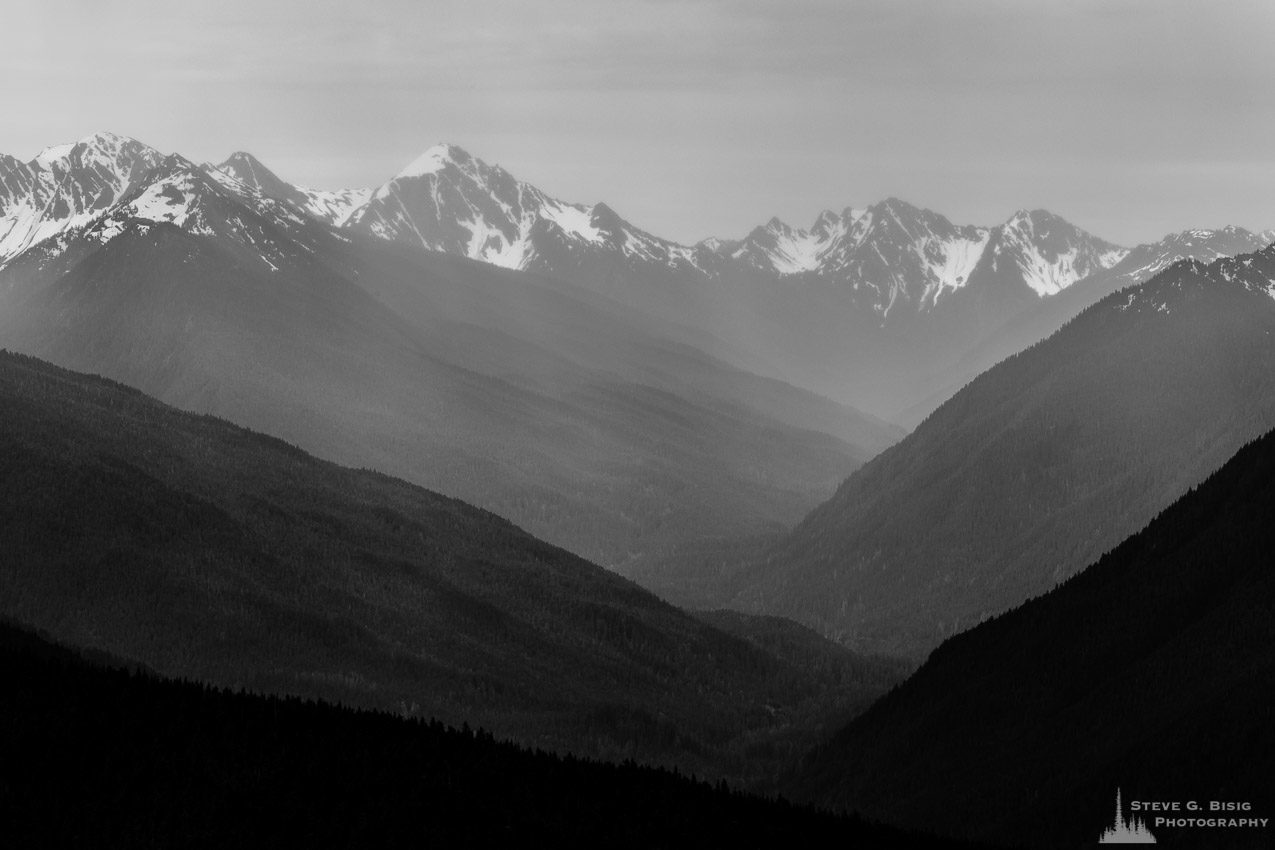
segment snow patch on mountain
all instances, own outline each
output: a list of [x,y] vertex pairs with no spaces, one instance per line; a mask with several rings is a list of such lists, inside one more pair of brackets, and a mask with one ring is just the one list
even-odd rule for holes
[[122,209],[131,212],[132,217],[157,223],[169,223],[200,235],[215,235],[215,231],[207,225],[200,213],[196,189],[191,174],[180,174],[147,186],[131,203],[122,205]]
[[352,214],[371,198],[371,189],[352,189],[322,190],[296,186],[281,179],[250,154],[241,151],[233,154],[219,165],[205,164],[203,170],[225,186],[224,178],[229,178],[243,188],[238,190],[257,194],[289,205],[312,218],[336,227],[344,226]]
[[338,227],[344,226],[353,214],[370,199],[373,191],[369,188],[322,190],[298,187],[299,192],[305,196],[304,210],[316,218]]
[[1183,260],[1196,260],[1207,263],[1223,258],[1260,251],[1272,243],[1271,232],[1254,233],[1240,227],[1228,226],[1217,230],[1195,228],[1168,235],[1158,242],[1139,245],[1127,252],[1120,262],[1112,267],[1111,272],[1132,283],[1144,281]]
[[765,225],[755,229],[744,240],[727,244],[718,239],[713,244],[705,243],[712,250],[718,250],[729,244],[729,258],[781,275],[803,274],[819,270],[830,250],[844,238],[856,219],[863,215],[864,211],[847,208],[841,215],[827,209],[822,211],[809,229],[794,228],[776,217]]
[[1082,276],[1077,273],[1076,264],[1078,250],[1074,247],[1048,261],[1037,251],[1025,251],[1023,256],[1019,261],[1019,267],[1022,272],[1025,283],[1039,296],[1044,296],[1057,294]]
[[959,237],[934,246],[930,254],[920,245],[915,246],[925,263],[927,282],[922,295],[922,303],[932,305],[936,304],[944,294],[961,288],[969,282],[970,276],[979,262],[991,235],[989,230],[978,229],[975,238]]
[[50,146],[26,164],[6,157],[0,165],[0,265],[36,245],[67,231],[85,227],[104,213],[146,172],[163,158],[159,152],[133,139],[101,131],[73,143]]
[[595,244],[600,241],[600,230],[592,223],[592,209],[564,203],[550,198],[545,198],[539,211],[542,216],[555,224],[570,236],[576,237]]
[[1054,295],[1090,274],[1112,267],[1127,255],[1128,251],[1096,240],[1063,220],[1043,210],[1030,212],[1021,210],[1002,226],[998,242],[999,260],[1009,259],[1016,264],[1025,284],[1040,298]]
[[46,147],[36,156],[33,162],[47,168],[52,167],[55,163],[68,159],[76,143],[66,143]]
[[617,256],[626,260],[670,264],[691,264],[695,249],[658,239],[629,225],[603,204],[589,206],[561,201],[452,145],[440,144],[432,147],[378,189],[343,221],[346,226],[382,238],[517,269],[550,270],[546,256],[567,263],[564,253],[580,258],[588,254]]

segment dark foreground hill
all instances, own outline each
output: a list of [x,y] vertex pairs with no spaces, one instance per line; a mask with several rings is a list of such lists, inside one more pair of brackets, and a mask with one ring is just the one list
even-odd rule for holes
[[508,846],[618,848],[837,846],[883,848],[966,846],[771,800],[743,795],[669,771],[565,758],[500,742],[487,733],[299,700],[241,694],[95,665],[12,624],[0,626],[0,819],[8,846],[143,847],[485,847]]
[[805,797],[936,832],[1062,847],[1088,846],[1111,821],[1116,788],[1129,800],[1194,801],[1207,810],[1210,801],[1249,803],[1252,811],[1226,813],[1230,817],[1270,818],[1267,828],[1159,828],[1150,816],[1146,821],[1159,843],[1193,847],[1270,846],[1275,837],[1275,596],[1275,521],[1275,434],[1269,434],[1240,451],[1223,468],[1094,565],[1054,591],[944,643],[911,679],[874,705],[811,758],[799,786]]
[[831,648],[832,665],[806,666],[697,620],[612,573],[533,538],[495,515],[388,477],[322,462],[278,440],[209,417],[181,413],[123,385],[58,369],[35,359],[3,354],[0,365],[0,612],[48,631],[59,640],[133,659],[163,673],[266,692],[292,693],[484,726],[523,742],[590,755],[662,762],[743,780],[772,775],[777,763],[807,747],[838,706],[871,698],[897,680],[895,669]]

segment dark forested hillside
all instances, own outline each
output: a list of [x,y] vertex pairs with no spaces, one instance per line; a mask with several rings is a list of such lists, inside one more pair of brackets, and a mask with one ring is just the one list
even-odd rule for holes
[[748,848],[807,846],[834,841],[839,846],[885,848],[966,846],[738,793],[673,772],[552,755],[495,741],[489,733],[290,698],[252,696],[97,666],[24,630],[0,623],[0,823],[9,846],[142,847],[490,847],[497,846],[657,848],[727,846]]
[[1270,846],[1275,832],[1275,585],[1271,554],[1275,543],[1275,434],[1266,434],[1100,561],[1052,592],[943,643],[911,679],[884,698],[811,757],[799,786],[805,796],[915,827],[984,838],[1066,847],[1088,846],[1109,823],[1117,786],[1128,800],[1195,801],[1207,810],[1209,801],[1248,802],[1252,809],[1235,815],[1273,819],[1266,829],[1159,828],[1147,820],[1159,843],[1191,847]]
[[613,574],[533,538],[494,515],[385,476],[322,462],[287,444],[206,416],[180,413],[122,385],[58,369],[38,360],[4,353],[0,368],[0,612],[48,631],[61,640],[114,653],[167,673],[263,691],[315,695],[459,723],[466,720],[527,742],[602,756],[678,763],[718,775],[755,780],[811,741],[841,704],[861,702],[889,686],[892,668],[841,653],[833,666],[806,667],[696,620]]
[[862,468],[782,541],[724,582],[734,607],[791,616],[859,648],[922,654],[945,638],[1057,584],[1099,557],[1222,464],[1241,446],[1275,424],[1275,249],[1210,264],[1181,262],[1145,284],[1118,292],[1086,311],[1049,339],[981,375],[924,421],[912,434]]

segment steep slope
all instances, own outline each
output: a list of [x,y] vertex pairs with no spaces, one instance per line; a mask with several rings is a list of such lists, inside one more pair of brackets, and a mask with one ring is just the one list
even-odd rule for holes
[[[1177,801],[1182,810],[1172,817],[1275,818],[1275,617],[1275,578],[1269,557],[1275,542],[1275,436],[1270,433],[1240,451],[1217,472],[1092,566],[1052,592],[943,643],[918,672],[812,756],[799,783],[804,794],[826,803],[922,828],[998,841],[1065,847],[1088,846],[1111,821],[1112,798],[1119,787],[1127,800]],[[1159,843],[1181,846],[1269,846],[1273,826],[1236,828],[1176,827],[1159,824],[1155,812],[1142,814]],[[1250,811],[1209,812],[1209,801],[1248,803]],[[1187,811],[1187,801],[1197,801],[1203,811]]]
[[1275,248],[1210,264],[1180,262],[1148,282],[1105,298],[1043,343],[996,366],[963,389],[903,440],[850,477],[838,492],[765,556],[737,576],[736,607],[791,616],[863,649],[924,653],[946,637],[1064,580],[1139,527],[1252,438],[1275,425]]
[[934,381],[938,388],[930,397],[894,418],[912,428],[963,385],[996,363],[1048,337],[1085,308],[1121,288],[1143,282],[1181,260],[1193,259],[1208,263],[1220,258],[1258,251],[1275,241],[1275,232],[1253,233],[1242,228],[1228,227],[1216,230],[1191,230],[1169,235],[1157,242],[1136,246],[1116,265],[1093,273],[1053,296],[1016,314],[977,345],[935,377]]
[[809,740],[835,702],[862,700],[891,680],[888,669],[842,654],[831,667],[807,667],[711,628],[615,575],[529,536],[496,516],[374,472],[348,470],[314,458],[285,443],[206,416],[180,413],[122,385],[62,370],[30,358],[3,354],[0,368],[0,613],[50,632],[55,638],[137,661],[162,673],[264,691],[316,695],[458,723],[464,720],[543,746],[669,762],[751,781]]
[[986,248],[972,274],[1008,277],[1010,285],[1022,284],[1040,297],[1056,295],[1086,277],[1111,268],[1127,256],[1129,251],[1096,238],[1046,210],[1020,211],[991,233]]
[[355,211],[371,197],[371,189],[316,190],[294,186],[281,179],[249,153],[239,151],[217,166],[205,166],[206,170],[215,170],[241,182],[245,186],[268,197],[291,204],[320,221],[335,226],[342,226]]
[[896,438],[898,431],[817,396],[739,371],[629,320],[615,305],[558,282],[433,254],[427,255],[331,229],[286,200],[279,200],[221,170],[205,170],[172,155],[91,223],[39,243],[0,267],[0,345],[127,382],[182,408],[215,414],[275,434],[334,460],[389,471],[496,511],[550,540],[613,567],[652,558],[688,540],[789,525],[834,490],[838,479]]

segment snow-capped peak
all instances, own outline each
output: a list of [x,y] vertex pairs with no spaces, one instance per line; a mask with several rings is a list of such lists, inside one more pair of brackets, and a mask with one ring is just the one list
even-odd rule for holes
[[278,181],[277,177],[254,156],[246,151],[236,151],[220,164],[215,167],[238,178],[247,185],[262,189],[268,184]]
[[1039,297],[1052,296],[1088,275],[1110,268],[1124,258],[1129,251],[1096,238],[1049,211],[1040,209],[1030,211],[1023,209],[1018,211],[996,231],[991,259],[993,271],[1011,262],[1020,274],[1024,283]]
[[399,179],[423,176],[437,173],[456,161],[464,152],[455,146],[441,142],[429,148],[399,172],[394,179]]
[[106,131],[98,131],[73,142],[46,147],[29,163],[30,167],[46,170],[67,170],[77,167],[98,168],[117,171],[122,164],[132,164],[124,162],[140,155],[153,162],[161,156],[159,152],[132,138]]
[[108,132],[97,132],[72,143],[48,147],[26,164],[9,159],[4,160],[5,178],[0,188],[0,264],[37,243],[70,229],[81,227],[100,215],[128,191],[130,187],[163,158],[161,153],[133,139]]
[[456,254],[510,268],[546,270],[577,263],[582,252],[617,254],[629,261],[691,264],[694,251],[632,228],[605,204],[586,205],[561,201],[512,176],[500,166],[488,164],[453,145],[440,144],[429,149],[373,193],[368,201],[348,218],[348,226],[379,237],[437,251]]

